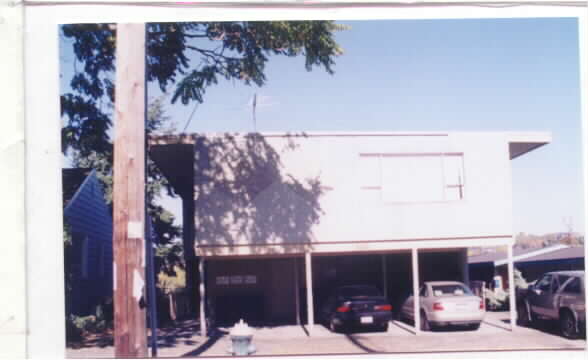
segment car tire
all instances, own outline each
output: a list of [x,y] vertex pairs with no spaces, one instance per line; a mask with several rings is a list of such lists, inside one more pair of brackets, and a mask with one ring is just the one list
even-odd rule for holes
[[337,325],[334,321],[334,318],[331,318],[329,322],[329,329],[334,333],[346,333],[347,331],[347,326],[344,324]]
[[432,329],[431,325],[427,317],[425,312],[421,312],[420,327],[421,331],[431,331]]
[[329,321],[329,329],[334,333],[339,333],[340,331],[340,325],[335,324],[334,319],[335,318],[331,318]]
[[471,331],[475,331],[479,329],[481,324],[482,323],[474,323],[476,324],[472,324],[467,327],[467,329]]
[[572,313],[568,309],[561,312],[559,321],[560,331],[563,336],[569,339],[576,339],[579,335],[577,323],[576,319]]
[[389,331],[388,330],[388,326],[389,327],[388,323],[383,323],[385,324],[382,324],[378,327],[380,331],[385,332]]

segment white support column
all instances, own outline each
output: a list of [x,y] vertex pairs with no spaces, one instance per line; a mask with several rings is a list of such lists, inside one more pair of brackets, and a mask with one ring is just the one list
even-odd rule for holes
[[308,328],[309,334],[312,334],[314,324],[313,293],[312,275],[311,254],[309,250],[305,254],[306,279],[307,297],[307,310]]
[[509,295],[510,319],[511,331],[514,331],[516,328],[516,321],[517,317],[516,306],[516,293],[514,277],[513,249],[513,245],[507,245],[508,259],[508,269]]
[[382,254],[381,257],[382,261],[383,281],[383,287],[382,289],[385,297],[388,298],[387,283],[387,269],[386,258],[386,254]]
[[469,286],[469,275],[468,254],[468,249],[464,247],[461,251],[460,255],[462,263],[462,279],[463,283]]
[[198,266],[199,268],[199,275],[200,279],[199,284],[200,306],[200,326],[201,336],[207,336],[206,315],[205,302],[206,304],[205,293],[205,282],[204,265],[204,261],[205,263],[204,257],[200,257]]
[[294,257],[294,272],[295,294],[294,294],[296,310],[295,309],[296,319],[296,324],[299,325],[301,324],[300,312],[299,295],[299,284],[298,263],[298,259]]
[[413,299],[414,313],[415,331],[415,335],[419,335],[421,330],[420,327],[420,305],[419,282],[419,272],[418,253],[418,249],[414,248],[412,250],[412,264],[413,286]]

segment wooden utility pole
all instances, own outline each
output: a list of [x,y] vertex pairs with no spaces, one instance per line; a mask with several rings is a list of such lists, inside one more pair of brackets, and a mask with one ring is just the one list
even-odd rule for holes
[[116,111],[114,153],[113,220],[114,224],[113,238],[114,254],[114,341],[116,358],[147,357],[147,344],[145,288],[145,130],[146,111],[145,64],[145,24],[118,24],[116,40],[116,76],[115,107]]

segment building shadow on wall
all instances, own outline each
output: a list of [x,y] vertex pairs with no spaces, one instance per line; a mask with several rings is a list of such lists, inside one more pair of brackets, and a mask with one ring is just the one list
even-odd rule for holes
[[245,244],[252,244],[252,254],[264,254],[281,253],[283,245],[288,245],[290,249],[300,251],[312,238],[312,227],[319,222],[322,211],[319,200],[323,190],[319,178],[298,179],[287,173],[280,159],[280,155],[286,152],[295,151],[297,147],[296,136],[291,137],[276,150],[261,134],[250,134],[237,136],[225,135],[198,137],[195,142],[194,151],[194,172],[195,226],[198,245],[206,247],[209,253],[215,254],[220,252],[221,246],[231,246]]

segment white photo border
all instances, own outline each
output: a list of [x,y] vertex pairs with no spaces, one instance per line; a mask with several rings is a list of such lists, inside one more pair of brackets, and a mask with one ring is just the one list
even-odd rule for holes
[[[28,323],[27,340],[27,357],[65,358],[65,343],[61,187],[61,175],[62,159],[60,142],[59,75],[59,24],[71,23],[130,22],[159,22],[225,20],[339,20],[496,18],[569,17],[578,18],[580,55],[582,134],[585,154],[588,130],[586,124],[587,55],[588,33],[586,7],[550,6],[482,7],[471,5],[444,7],[437,6],[367,7],[315,7],[308,9],[300,7],[220,7],[158,6],[120,5],[113,4],[95,5],[44,5],[38,0],[35,5],[25,7],[25,89],[26,173],[27,292],[26,298]],[[565,356],[569,359],[584,359],[585,351],[523,351],[492,353],[437,353],[382,355],[391,358],[471,359],[476,358],[512,358],[530,355],[538,359]],[[583,165],[584,185],[588,176],[585,155]],[[584,201],[585,214],[588,194],[585,190]],[[349,356],[336,355],[338,359]]]

